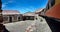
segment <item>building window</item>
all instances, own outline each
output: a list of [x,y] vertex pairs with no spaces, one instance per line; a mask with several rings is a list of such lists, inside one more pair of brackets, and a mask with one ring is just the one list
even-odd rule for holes
[[55,0],[51,0],[51,5],[52,7],[55,3]]
[[18,21],[22,20],[20,19],[22,18],[18,17]]
[[49,8],[49,3],[47,6],[47,11]]
[[32,16],[31,15],[30,20],[34,20],[34,16]]
[[24,20],[34,20],[34,16],[25,16]]
[[8,17],[3,17],[3,21],[8,21]]

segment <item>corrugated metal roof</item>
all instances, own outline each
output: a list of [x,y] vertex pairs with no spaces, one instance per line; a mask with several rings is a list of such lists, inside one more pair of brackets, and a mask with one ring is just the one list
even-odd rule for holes
[[37,13],[41,12],[44,8],[40,9],[39,9],[34,12]]
[[9,15],[16,14],[20,14],[20,12],[16,10],[3,10],[2,13],[4,15]]
[[37,15],[33,12],[30,12],[23,14],[23,16],[33,16]]

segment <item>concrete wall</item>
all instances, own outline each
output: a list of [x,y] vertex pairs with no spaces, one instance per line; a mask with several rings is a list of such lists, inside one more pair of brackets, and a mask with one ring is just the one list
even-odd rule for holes
[[[16,22],[20,20],[21,21],[22,20],[22,15],[19,14],[19,15],[5,15],[3,16],[4,23],[9,23],[9,22]],[[17,18],[20,17],[20,19]],[[10,19],[11,16],[11,19]],[[5,17],[5,18],[4,18]],[[6,21],[5,21],[6,20]],[[11,20],[11,21],[10,21]]]

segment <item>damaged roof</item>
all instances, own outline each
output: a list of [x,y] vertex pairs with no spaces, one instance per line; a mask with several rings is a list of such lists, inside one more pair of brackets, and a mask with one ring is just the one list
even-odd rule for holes
[[4,15],[9,15],[16,14],[20,14],[20,12],[16,10],[3,10],[2,13]]

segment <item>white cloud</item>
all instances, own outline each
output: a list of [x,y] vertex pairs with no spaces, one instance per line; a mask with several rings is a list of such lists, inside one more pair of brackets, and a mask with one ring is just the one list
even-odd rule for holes
[[4,8],[8,5],[6,4],[12,3],[15,1],[13,0],[7,0],[9,1],[2,4],[2,8]]
[[29,12],[33,12],[37,9],[35,7],[31,6],[29,7],[21,8],[22,11],[20,11],[24,13]]
[[8,3],[13,3],[17,1],[14,0],[9,0]]
[[37,9],[33,6],[31,6],[26,9],[32,12]]
[[5,8],[6,6],[6,4],[2,4],[2,8]]

